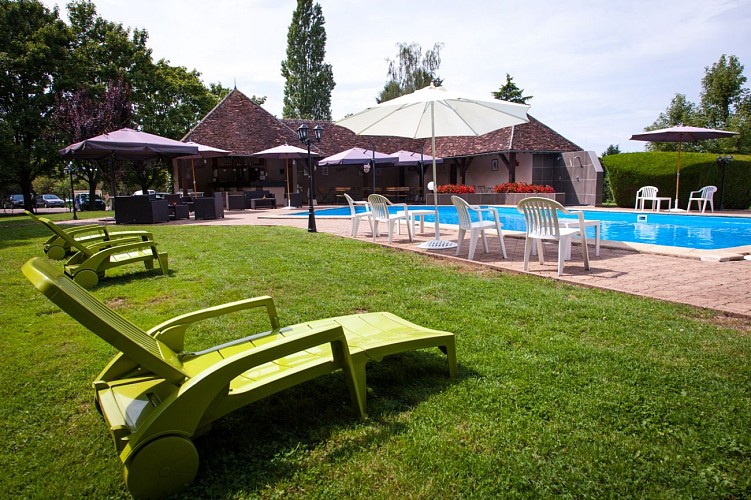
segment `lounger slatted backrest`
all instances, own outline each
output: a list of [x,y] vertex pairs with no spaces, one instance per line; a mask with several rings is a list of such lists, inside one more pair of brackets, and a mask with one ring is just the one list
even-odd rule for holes
[[39,258],[32,258],[22,266],[23,273],[42,293],[77,321],[121,352],[135,363],[174,384],[180,384],[187,376],[182,369],[182,365],[177,356],[168,346],[150,336],[141,329],[109,308],[63,274],[49,261]]
[[88,256],[93,255],[93,251],[89,249],[86,245],[78,241],[59,227],[59,226],[52,221],[44,217],[37,217],[33,217],[40,223],[66,242],[73,248]]

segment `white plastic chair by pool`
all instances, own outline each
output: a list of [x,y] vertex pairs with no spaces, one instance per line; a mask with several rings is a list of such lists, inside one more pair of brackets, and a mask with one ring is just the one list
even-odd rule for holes
[[[590,269],[584,217],[583,212],[573,212],[569,211],[556,201],[539,197],[530,197],[519,202],[517,207],[518,211],[524,214],[526,225],[526,233],[523,268],[526,272],[529,267],[529,260],[532,250],[532,245],[536,242],[538,255],[540,264],[544,264],[543,245],[544,240],[557,242],[558,250],[558,276],[562,275],[566,255],[570,253],[571,240],[574,234],[580,234],[584,266],[586,270]],[[577,215],[579,220],[578,229],[562,227],[558,219],[558,211],[564,214]]]
[[[400,230],[400,221],[404,220],[407,226],[409,241],[413,241],[412,234],[412,229],[409,218],[408,211],[408,206],[406,203],[396,204],[391,203],[386,197],[376,194],[371,194],[368,198],[368,202],[371,207],[373,226],[373,242],[379,234],[378,227],[380,222],[386,223],[388,228],[388,244],[392,242],[393,231],[396,224],[398,233]],[[389,206],[401,207],[403,211],[393,212],[389,211]]]
[[[459,255],[465,234],[468,230],[470,233],[470,243],[468,257],[469,261],[473,259],[477,244],[478,237],[482,237],[485,252],[488,253],[489,251],[485,230],[495,228],[498,236],[501,250],[504,259],[507,259],[507,255],[497,209],[493,208],[480,208],[470,205],[463,199],[453,195],[451,199],[458,213],[459,222],[458,241],[456,255]],[[485,212],[492,214],[494,220],[483,220],[482,214]],[[471,220],[470,210],[476,214],[478,221],[474,222]]]
[[713,200],[714,193],[717,191],[717,186],[706,186],[699,190],[690,192],[687,210],[690,213],[692,202],[696,201],[697,205],[697,209],[701,208],[701,213],[704,213],[708,202],[711,210],[714,213]]
[[[359,225],[361,220],[367,219],[371,228],[371,232],[373,229],[373,222],[370,207],[367,201],[356,202],[346,193],[343,194],[349,206],[351,214],[351,228],[350,232],[352,237],[356,237],[358,232]],[[365,207],[365,212],[356,212],[356,205],[360,205]]]

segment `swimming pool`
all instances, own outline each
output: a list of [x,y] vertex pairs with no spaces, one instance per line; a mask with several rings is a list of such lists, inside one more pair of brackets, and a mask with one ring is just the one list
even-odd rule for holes
[[[720,216],[708,216],[685,214],[647,213],[584,210],[584,218],[601,220],[601,239],[625,242],[708,250],[714,250],[751,245],[751,218]],[[504,230],[525,232],[525,220],[515,207],[497,207]],[[459,220],[454,206],[439,206],[439,216],[441,224],[457,225]],[[316,216],[349,216],[349,207],[316,210]],[[415,210],[433,210],[434,206],[409,206]],[[594,238],[594,228],[590,227],[587,231],[588,237]],[[434,216],[430,215],[425,217],[426,222],[434,222]],[[298,212],[293,215],[308,216],[308,212]]]

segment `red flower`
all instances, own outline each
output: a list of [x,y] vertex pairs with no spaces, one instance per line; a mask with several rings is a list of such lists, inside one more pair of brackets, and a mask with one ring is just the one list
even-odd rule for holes
[[493,191],[496,193],[554,193],[555,191],[550,185],[539,185],[520,182],[521,183],[514,183],[506,182],[508,183],[499,184],[493,187]]

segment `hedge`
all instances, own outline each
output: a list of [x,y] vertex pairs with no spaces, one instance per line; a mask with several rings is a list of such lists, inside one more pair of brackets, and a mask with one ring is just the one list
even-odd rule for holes
[[[652,185],[658,188],[660,196],[675,197],[676,170],[678,157],[676,152],[642,152],[611,155],[601,158],[601,162],[608,175],[616,205],[620,207],[633,207],[636,192],[641,186]],[[722,169],[716,162],[717,154],[683,152],[681,156],[681,166],[679,204],[681,208],[686,208],[690,191],[697,190],[706,185],[716,185],[720,191],[715,195],[715,207],[719,208],[722,197]],[[751,155],[734,155],[734,158],[727,167],[725,179],[724,209],[747,209],[751,207]]]

